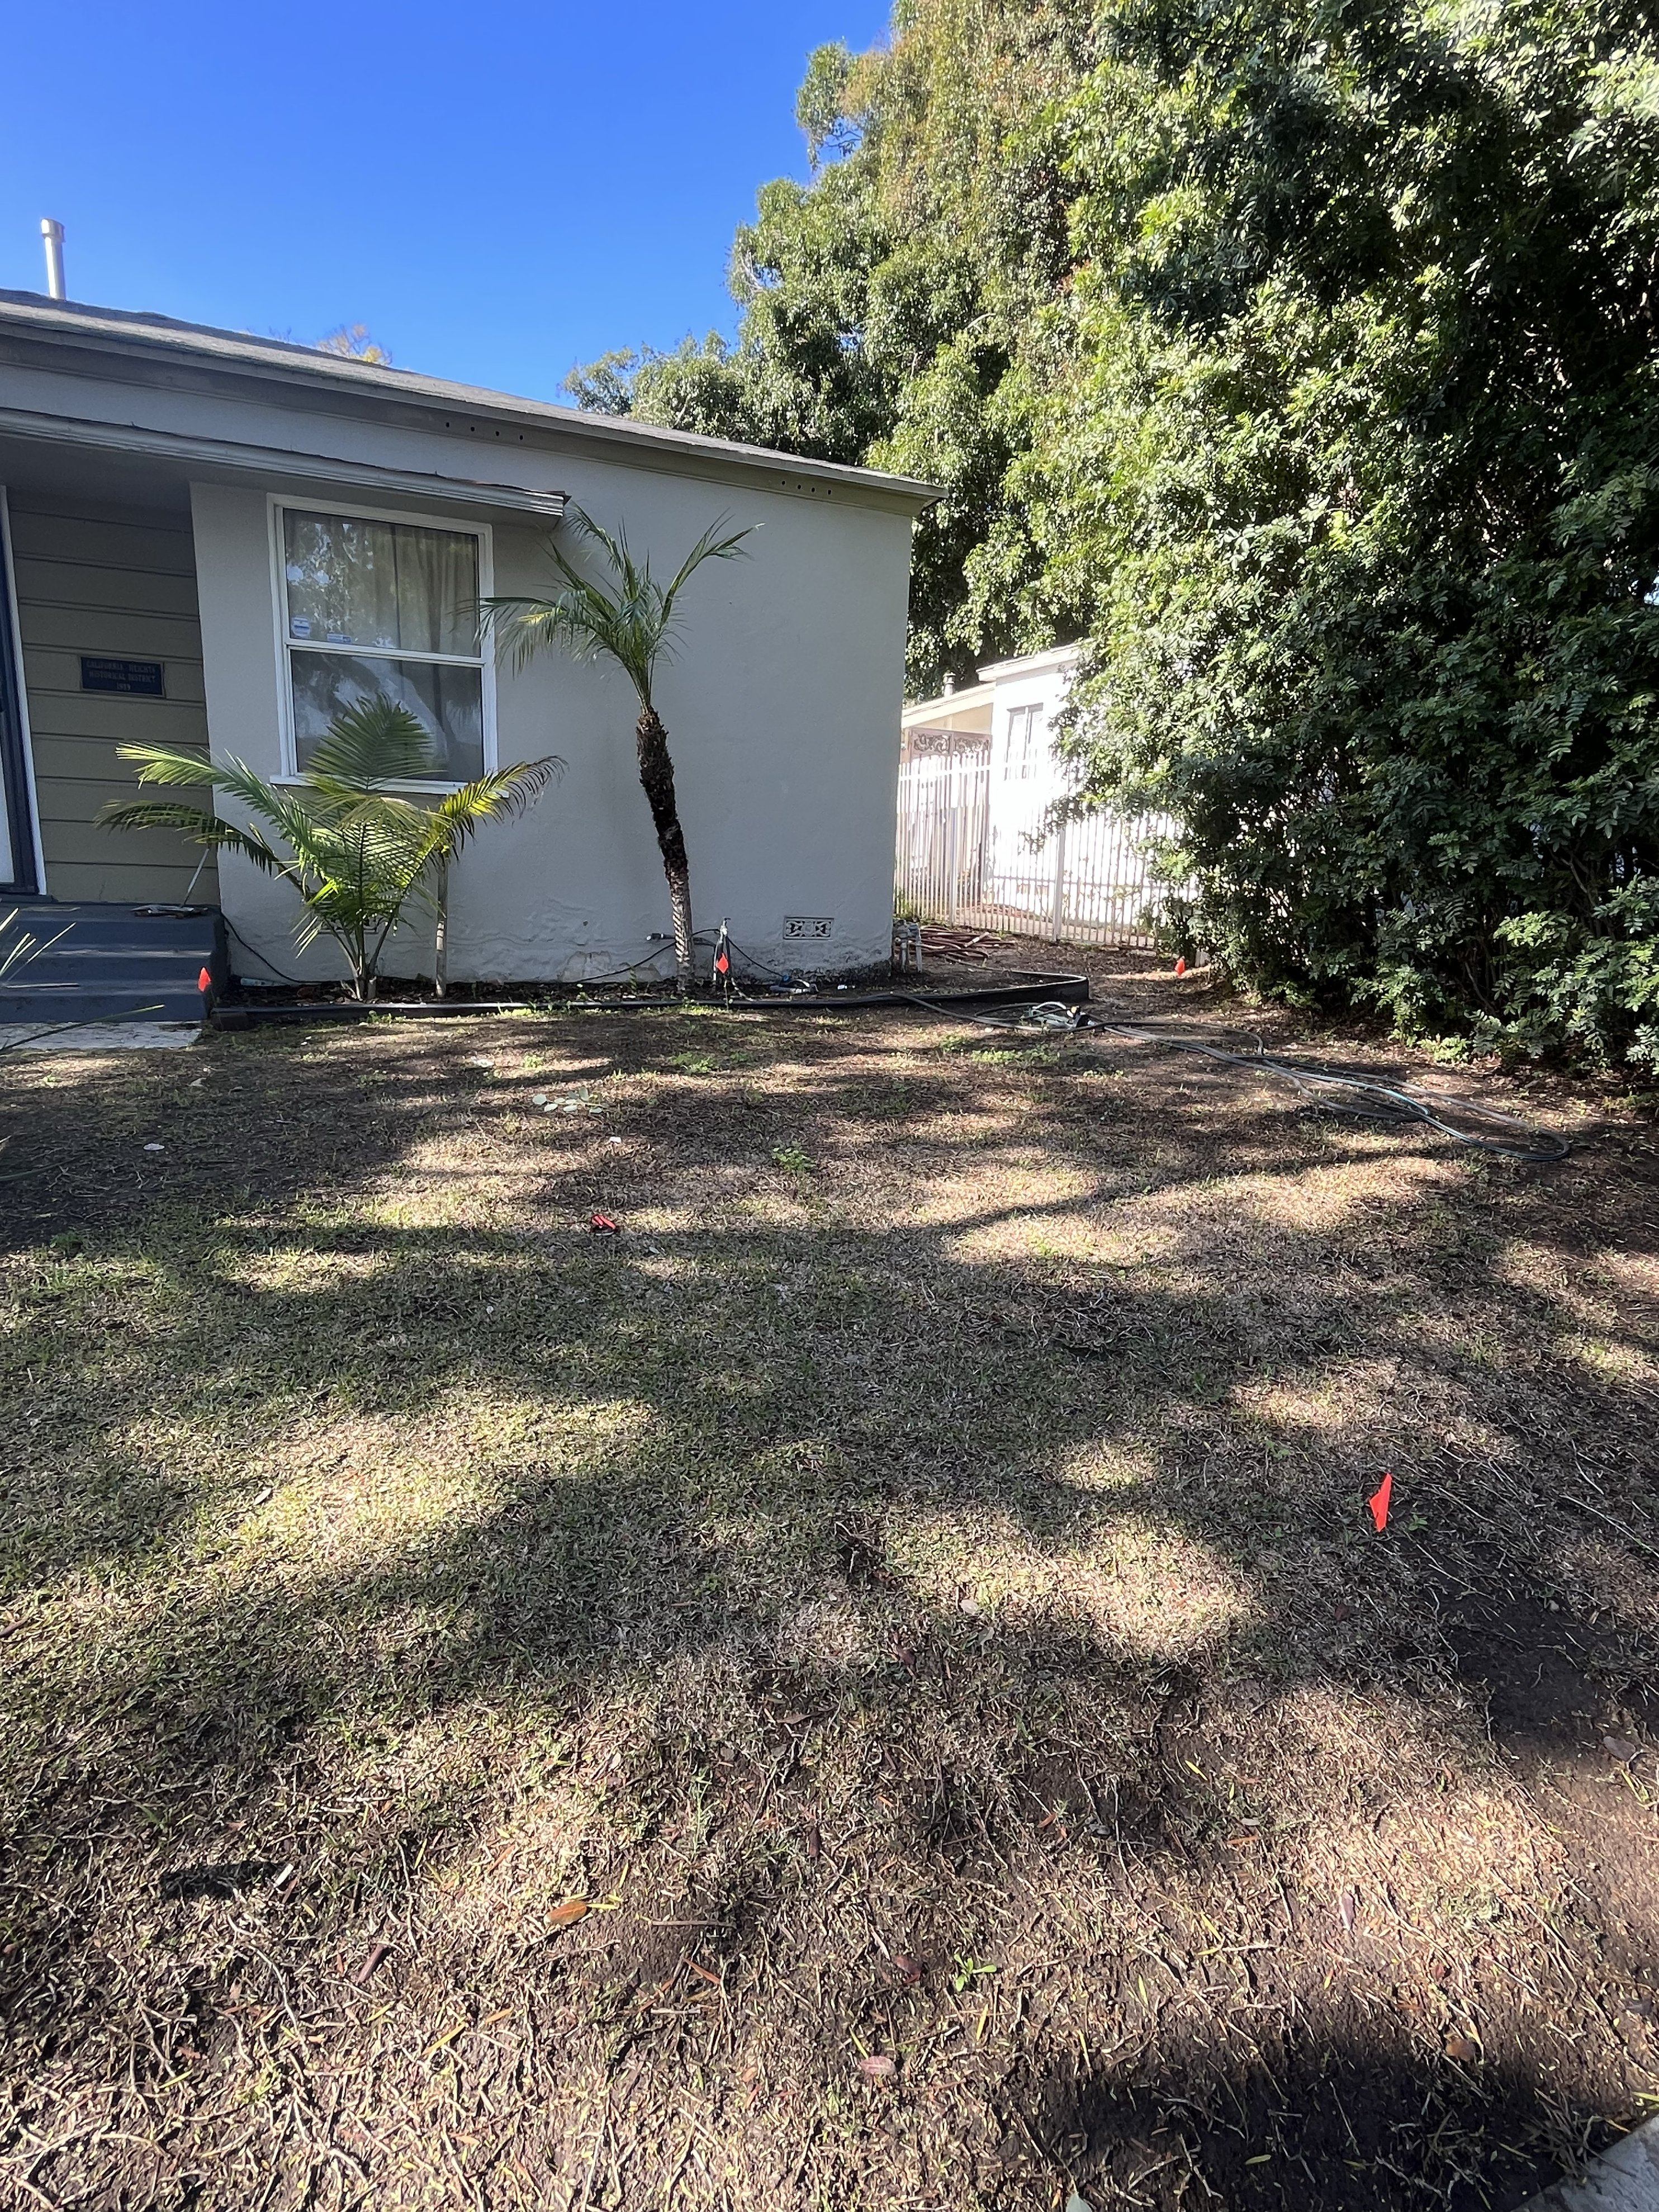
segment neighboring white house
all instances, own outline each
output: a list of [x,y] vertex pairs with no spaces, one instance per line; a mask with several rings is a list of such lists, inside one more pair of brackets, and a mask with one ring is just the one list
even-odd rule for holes
[[1144,845],[1162,823],[1130,823],[1103,811],[1056,821],[1056,810],[1075,787],[1075,771],[1054,746],[1054,726],[1078,664],[1079,647],[1068,646],[983,666],[978,684],[903,708],[897,864],[899,895],[924,920],[1077,941],[1145,940],[1146,912],[1156,898]]
[[[581,979],[644,958],[670,921],[661,867],[635,761],[635,700],[620,671],[547,655],[518,673],[480,644],[473,600],[554,587],[544,547],[568,498],[670,570],[717,516],[757,529],[751,558],[706,566],[686,592],[682,646],[660,674],[658,702],[671,735],[700,927],[729,918],[736,942],[777,965],[850,967],[886,958],[890,946],[893,823],[912,526],[933,495],[927,485],[477,390],[284,343],[16,293],[0,294],[0,886],[60,900],[138,903],[184,897],[201,854],[173,833],[114,834],[96,826],[100,807],[134,788],[119,744],[158,741],[242,758],[265,776],[293,775],[337,705],[383,690],[410,703],[444,751],[448,779],[554,752],[568,769],[522,819],[488,828],[453,872],[448,963],[458,979]],[[232,964],[246,973],[294,969],[290,894],[231,856],[195,878],[194,897],[218,901],[238,936]],[[338,972],[327,947],[315,948],[306,972]]]

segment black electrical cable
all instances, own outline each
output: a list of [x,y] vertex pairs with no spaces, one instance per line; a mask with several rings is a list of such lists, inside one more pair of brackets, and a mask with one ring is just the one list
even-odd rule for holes
[[779,969],[761,959],[747,948],[728,936],[728,942],[733,951],[738,953],[750,967],[781,981],[786,980],[793,971]]
[[241,944],[245,951],[273,969],[281,981],[296,987],[313,981],[325,981],[333,979],[303,979],[294,976],[276,966],[266,953],[249,942],[227,915],[225,918],[227,931]]
[[651,967],[662,957],[665,951],[672,951],[672,946],[663,945],[640,959],[607,975],[581,978],[574,987],[579,993],[592,988],[600,988],[610,984],[629,981],[641,970]]

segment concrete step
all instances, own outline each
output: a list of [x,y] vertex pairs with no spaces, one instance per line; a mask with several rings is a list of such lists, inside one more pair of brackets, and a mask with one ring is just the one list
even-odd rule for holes
[[150,911],[126,905],[26,901],[9,906],[0,901],[0,923],[9,923],[0,935],[0,957],[26,932],[36,940],[36,950],[0,975],[0,1024],[81,1022],[136,1017],[158,1021],[199,1020],[204,1010],[198,975],[207,967],[218,992],[228,975],[225,924],[218,909]]

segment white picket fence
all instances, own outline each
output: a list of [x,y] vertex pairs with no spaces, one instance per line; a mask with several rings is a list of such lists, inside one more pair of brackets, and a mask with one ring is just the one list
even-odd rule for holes
[[1079,943],[1147,945],[1152,940],[1147,921],[1159,903],[1146,853],[1147,842],[1171,827],[1158,817],[1131,822],[1103,811],[1065,821],[1048,831],[1042,818],[1049,789],[1001,783],[994,789],[991,763],[982,754],[954,752],[911,757],[902,767],[898,797],[896,890],[901,909],[927,921]]

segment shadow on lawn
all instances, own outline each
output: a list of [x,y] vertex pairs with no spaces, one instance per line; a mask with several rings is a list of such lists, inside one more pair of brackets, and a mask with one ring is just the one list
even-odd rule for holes
[[[284,1127],[282,1059],[270,1062],[259,1218],[249,1220],[234,1130],[216,1127],[166,1194],[124,1194],[93,1257],[37,1285],[37,1322],[74,1297],[73,1267],[114,1277],[103,1338],[40,1377],[76,1444],[15,1530],[14,1587],[76,1580],[86,1627],[36,1638],[15,1723],[38,1735],[14,1863],[9,2005],[60,2051],[118,2033],[107,1990],[67,2000],[92,1901],[76,1887],[117,1826],[127,1898],[207,1908],[288,1861],[337,1861],[337,1881],[286,1969],[302,2001],[337,2005],[329,1959],[365,1917],[466,1868],[501,1796],[485,1748],[465,1773],[337,1811],[343,1744],[372,1764],[404,1732],[491,1709],[505,1731],[539,1727],[586,1795],[595,1894],[643,1853],[716,1974],[779,2002],[779,2045],[845,2081],[849,2037],[876,2049],[931,2032],[986,1898],[1038,1897],[1060,1850],[1100,1898],[1210,1887],[1261,1930],[1226,2000],[1170,1905],[1164,1960],[1099,1953],[1085,1924],[1062,1942],[1086,1960],[1095,2040],[1042,2033],[1000,2055],[964,2044],[967,2119],[951,2140],[983,2203],[1048,2206],[1058,2177],[1137,2203],[1338,2207],[1512,2200],[1595,2110],[1594,2066],[1544,2065],[1530,2027],[1508,2055],[1449,2057],[1388,2000],[1380,1937],[1245,1871],[1234,1844],[1295,1807],[1249,1796],[1248,1711],[1310,1689],[1413,1729],[1449,1762],[1484,1755],[1444,1630],[1447,1605],[1505,1603],[1517,1585],[1570,1608],[1576,1522],[1553,1493],[1577,1431],[1611,1451],[1632,1408],[1561,1353],[1559,1301],[1492,1272],[1498,1237],[1478,1185],[1371,1203],[1358,1232],[1259,1220],[1245,1276],[1208,1281],[1215,1218],[1167,1221],[1156,1271],[970,1255],[975,1236],[1204,1176],[1299,1176],[1280,1119],[1232,1098],[1226,1150],[1126,1116],[1121,1158],[1080,1157],[1081,1191],[1049,1203],[960,1208],[941,1225],[710,1224],[600,1243],[573,1230],[599,1172],[586,1158],[531,1165],[520,1229],[350,1227],[337,1211],[455,1091],[415,1072],[394,1132],[377,1097],[327,1116],[337,1180],[307,1173],[319,1114]],[[818,1996],[777,1986],[779,1931],[848,1852],[847,1819],[899,1869],[886,1948],[814,1956]],[[760,1157],[801,1102],[757,1109],[725,1101],[696,1125],[690,1167],[728,1167],[734,1132]],[[1359,1510],[1383,1452],[1436,1507],[1434,1527],[1377,1543]],[[810,1102],[848,1158],[887,1142],[869,1088],[828,1073]],[[543,1951],[513,1962],[532,2023],[570,2045],[568,1970]],[[636,1989],[685,1948],[623,1918],[605,1974]],[[1103,1630],[1087,1583],[1120,1559],[1165,1596]],[[682,1868],[676,1848],[699,1806],[736,1838],[716,1880]],[[1271,1386],[1332,1411],[1312,1429],[1235,1402]],[[960,1094],[954,1070],[906,1085],[911,1116]],[[939,1138],[927,1153],[935,1176],[969,1172],[982,1148]],[[1030,1986],[1052,2022],[1073,1974],[1059,1960]],[[193,1999],[198,2048],[228,2001],[210,1979]],[[1340,1954],[1364,1990],[1322,2001],[1318,1977]],[[1526,1234],[1568,1243],[1583,1224],[1532,1208]],[[485,1994],[501,1968],[474,1957],[444,1970]],[[870,2108],[872,2141],[900,2126],[899,2089]],[[200,1424],[222,1439],[204,1469],[183,1440]],[[131,1594],[120,1609],[84,1597],[99,1577]],[[915,1980],[890,1963],[901,1939],[916,1948]],[[1312,1139],[1318,1165],[1362,1156]],[[178,1438],[136,1449],[135,1423]]]

